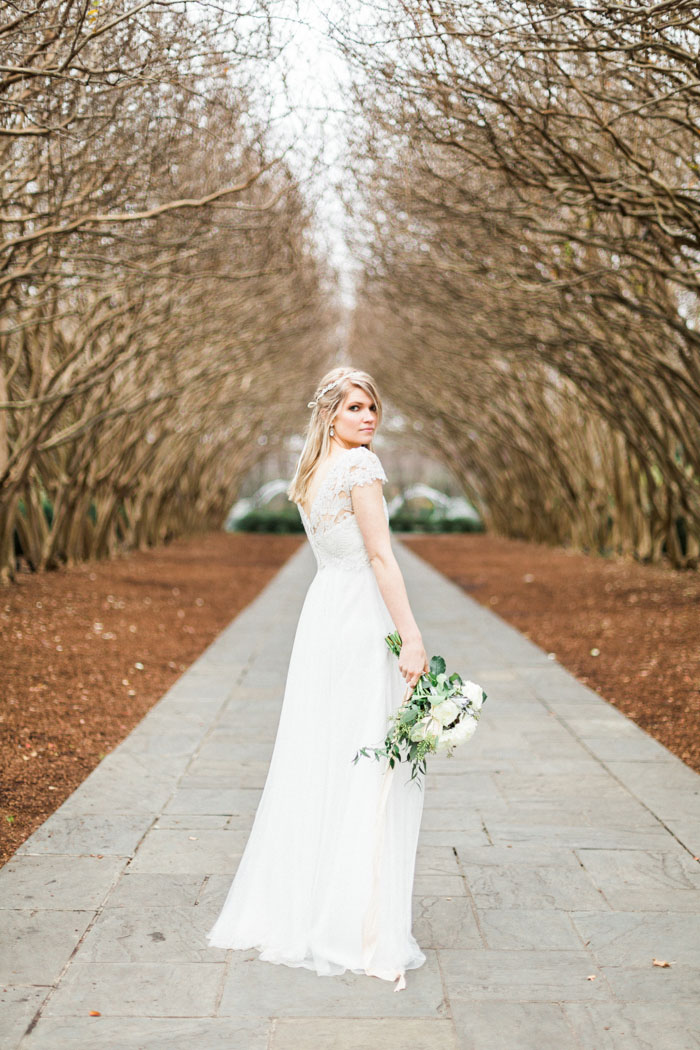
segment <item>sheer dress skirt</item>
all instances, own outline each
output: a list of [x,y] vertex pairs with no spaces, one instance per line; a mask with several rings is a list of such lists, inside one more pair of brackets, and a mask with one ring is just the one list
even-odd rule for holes
[[319,568],[307,592],[296,630],[271,762],[249,838],[221,912],[206,938],[213,947],[259,950],[261,960],[313,969],[320,975],[336,975],[348,970],[398,981],[403,988],[405,970],[421,966],[426,960],[411,931],[411,898],[424,789],[410,778],[410,767],[364,757],[352,761],[359,747],[383,745],[389,715],[401,704],[406,684],[384,639],[394,627],[374,576],[351,508],[350,493],[355,484],[386,477],[376,456],[364,448],[346,451],[334,477],[323,479],[336,513],[328,529],[319,528],[314,509],[328,507],[320,489],[310,520],[301,513]]

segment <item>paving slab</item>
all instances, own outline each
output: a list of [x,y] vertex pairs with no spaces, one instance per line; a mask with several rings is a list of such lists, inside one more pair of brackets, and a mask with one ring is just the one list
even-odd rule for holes
[[466,895],[461,893],[453,894],[437,893],[437,886],[432,894],[422,894],[420,884],[414,886],[413,909],[413,929],[414,935],[423,949],[458,948],[470,948],[482,946],[483,942],[472,903]]
[[17,1045],[32,1021],[37,1015],[43,1002],[51,991],[51,985],[46,986],[32,985],[16,985],[6,982],[0,984],[0,1030],[5,1045],[12,1047]]
[[95,1009],[102,1016],[134,1017],[138,1018],[211,1016],[215,1014],[225,970],[225,962],[216,961],[157,963],[140,960],[136,966],[132,962],[81,961],[76,956],[44,1006],[42,1015],[50,1029],[52,1017],[86,1017]]
[[99,1017],[52,1018],[48,1025],[42,1019],[22,1043],[22,1050],[269,1050],[272,1022],[265,1018],[170,1018],[155,1017],[143,1018],[103,1016]]
[[700,776],[495,614],[480,606],[396,541],[395,547],[427,649],[487,688],[489,695],[478,733],[456,756],[430,760],[412,900],[414,932],[426,955],[426,965],[407,974],[407,989],[397,996],[390,983],[350,973],[324,979],[308,970],[261,962],[255,953],[208,948],[205,935],[223,903],[250,831],[271,756],[295,627],[315,565],[308,546],[296,553],[254,601],[226,628],[141,721],[0,870],[0,919],[3,923],[0,1043],[4,1050],[321,1050],[363,1050],[379,1046],[392,1050],[700,1050]]
[[698,1050],[700,1046],[700,1005],[676,1003],[668,1007],[655,1002],[651,1003],[563,1003],[563,1011],[576,1034],[581,1050]]
[[478,924],[486,947],[497,949],[579,949],[583,939],[564,910],[550,910],[536,907],[502,908],[489,907],[485,908],[477,907]]
[[449,1020],[423,1020],[403,1017],[399,1026],[392,1018],[354,1020],[349,1026],[347,1018],[281,1018],[273,1022],[270,1045],[270,1050],[311,1050],[315,1048],[332,1048],[336,1050],[373,1050],[380,1047],[390,1047],[394,1050],[441,1050],[459,1050],[454,1028]]
[[0,984],[16,986],[49,985],[79,943],[93,918],[93,911],[59,911],[48,913],[42,910],[14,910],[3,915],[2,941],[0,945]]
[[540,1050],[552,1048],[567,1050],[579,1047],[574,1030],[561,1005],[539,1002],[471,1001],[455,999],[452,1010],[459,1050]]
[[551,1002],[604,1000],[613,999],[611,990],[590,953],[582,946],[578,949],[442,949],[439,954],[448,1000],[472,1003],[476,1000]]
[[668,962],[670,966],[700,968],[700,914],[632,912],[597,912],[575,911],[569,915],[582,941],[589,947],[601,964],[636,967],[648,967],[655,959]]

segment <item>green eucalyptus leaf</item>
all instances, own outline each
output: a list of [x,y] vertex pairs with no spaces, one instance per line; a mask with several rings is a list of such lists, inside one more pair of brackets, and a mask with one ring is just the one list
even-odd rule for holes
[[440,656],[434,655],[430,662],[430,671],[432,675],[437,676],[444,673],[446,670],[446,664],[444,659]]

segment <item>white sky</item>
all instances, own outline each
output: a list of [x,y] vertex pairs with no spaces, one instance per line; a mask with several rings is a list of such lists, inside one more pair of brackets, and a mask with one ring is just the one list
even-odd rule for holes
[[[280,0],[273,6],[275,31],[278,40],[285,42],[283,54],[272,70],[271,96],[275,135],[283,144],[294,143],[290,156],[294,168],[302,178],[308,178],[307,191],[317,202],[319,243],[339,273],[342,299],[349,304],[351,296],[353,261],[346,248],[343,233],[345,213],[335,184],[345,180],[346,146],[345,129],[354,118],[348,106],[349,72],[344,58],[328,36],[327,24],[338,12],[333,0],[322,5],[312,0]],[[310,168],[317,155],[316,170],[310,174]]]

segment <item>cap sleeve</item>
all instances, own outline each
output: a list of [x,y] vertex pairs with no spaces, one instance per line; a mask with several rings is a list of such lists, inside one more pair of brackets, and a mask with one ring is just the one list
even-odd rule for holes
[[368,484],[378,479],[383,483],[387,483],[387,478],[380,461],[376,454],[363,446],[360,446],[349,451],[347,455],[347,463],[345,475],[347,492],[351,492],[356,485]]

